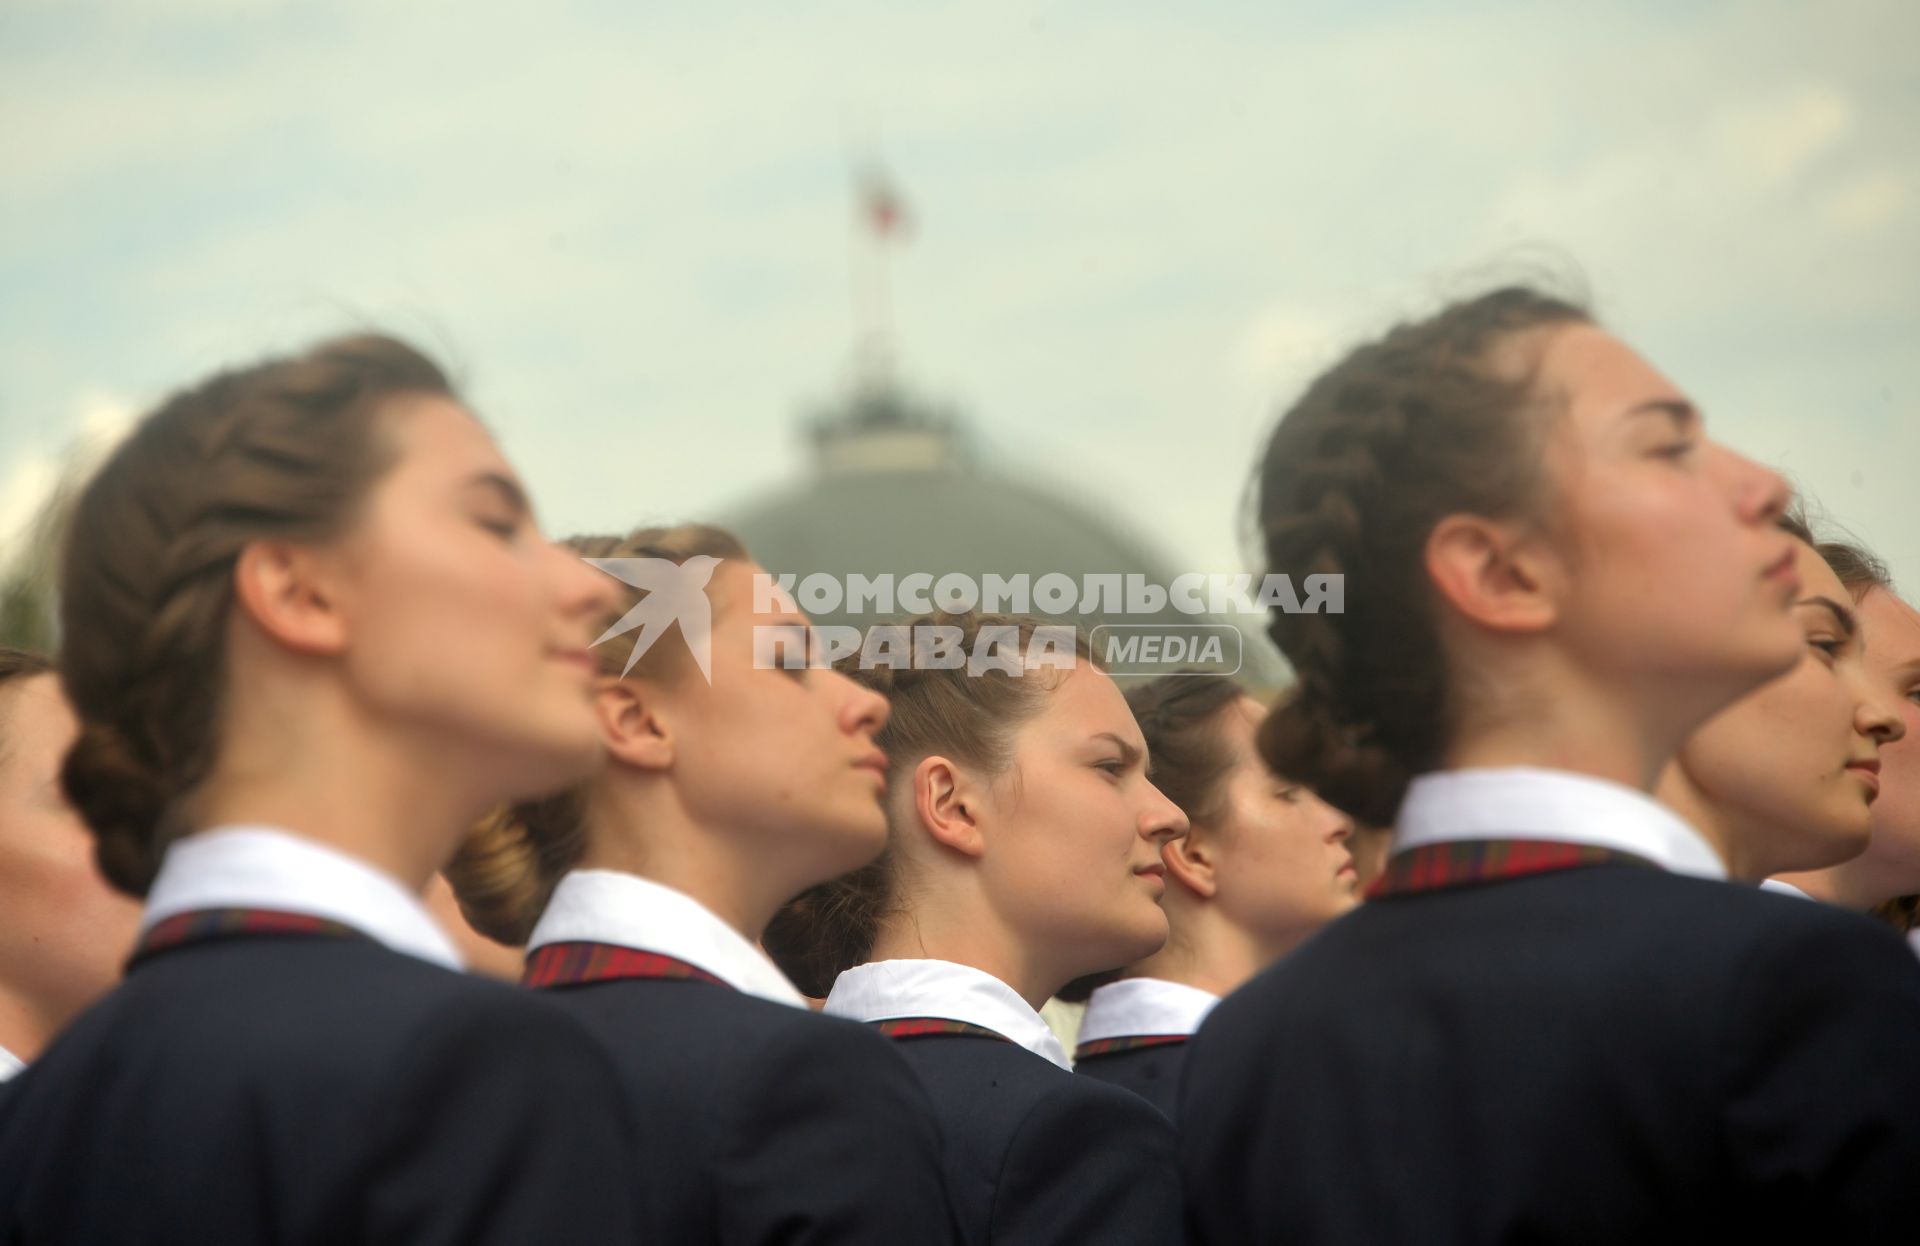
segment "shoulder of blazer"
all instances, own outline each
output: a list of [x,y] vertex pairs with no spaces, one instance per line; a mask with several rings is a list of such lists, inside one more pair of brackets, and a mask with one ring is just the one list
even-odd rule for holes
[[[728,1093],[722,1172],[747,1172],[760,1193],[770,1185],[788,1187],[786,1194],[773,1190],[774,1199],[821,1208],[824,1221],[861,1225],[857,1240],[946,1241],[952,1229],[944,1180],[942,1135],[925,1088],[891,1042],[859,1023],[773,1006],[788,1014],[759,1033]],[[833,1171],[828,1182],[813,1177],[838,1156],[865,1155],[866,1163]]]
[[1094,1080],[1063,1074],[1058,1085],[1036,1100],[1017,1126],[1004,1155],[991,1218],[996,1234],[1007,1233],[1020,1240],[1120,1242],[1178,1241],[1181,1196],[1175,1167],[1175,1133],[1165,1114],[1135,1093]]
[[476,989],[454,993],[415,1026],[390,1070],[368,1129],[364,1183],[368,1232],[383,1223],[400,1238],[407,1223],[486,1225],[475,1241],[510,1242],[553,1233],[551,1240],[591,1240],[577,1235],[635,1231],[636,1202],[647,1195],[630,1180],[636,1128],[606,1051],[582,1026],[528,992],[475,980]]

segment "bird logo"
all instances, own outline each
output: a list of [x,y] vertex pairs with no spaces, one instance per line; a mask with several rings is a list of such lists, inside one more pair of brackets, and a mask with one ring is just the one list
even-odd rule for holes
[[683,564],[660,558],[588,558],[584,561],[647,594],[593,642],[591,647],[636,629],[640,630],[622,673],[623,677],[676,621],[691,653],[707,682],[711,685],[711,608],[705,589],[721,559],[705,555],[690,556]]

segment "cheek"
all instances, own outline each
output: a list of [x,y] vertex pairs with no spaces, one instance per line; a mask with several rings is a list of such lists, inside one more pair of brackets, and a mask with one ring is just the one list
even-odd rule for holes
[[1873,806],[1873,820],[1876,836],[1884,831],[1896,835],[1920,848],[1920,711],[1911,707],[1903,716],[1908,732],[1901,740],[1882,750],[1882,791]]
[[1809,802],[1818,779],[1843,767],[1851,734],[1851,713],[1844,695],[1825,668],[1807,658],[1793,672],[1763,687],[1708,723],[1690,739],[1681,754],[1692,778],[1716,801],[1766,814]]
[[544,600],[534,566],[503,546],[447,541],[430,546],[400,549],[383,567],[365,613],[384,660],[396,666],[414,666],[422,679],[454,679],[471,684],[471,692],[485,696],[490,686],[514,687],[546,668],[547,631]]

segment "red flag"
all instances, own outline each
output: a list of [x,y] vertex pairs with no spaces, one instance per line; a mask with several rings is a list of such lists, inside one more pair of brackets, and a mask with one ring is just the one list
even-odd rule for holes
[[885,173],[877,166],[872,166],[862,175],[860,188],[861,206],[868,225],[878,237],[883,239],[905,235],[912,223],[905,202]]

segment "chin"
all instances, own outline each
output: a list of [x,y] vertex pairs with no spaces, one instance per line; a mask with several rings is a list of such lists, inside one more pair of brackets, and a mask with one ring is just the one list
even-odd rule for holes
[[554,729],[537,737],[530,737],[511,751],[517,763],[500,775],[515,789],[506,799],[519,800],[545,796],[589,777],[596,771],[604,756],[597,731],[589,721],[583,728],[570,723],[555,723]]
[[1853,859],[1866,852],[1871,842],[1871,823],[1869,818],[1863,815],[1858,820],[1835,828],[1827,840],[1829,864],[1839,864]]
[[1170,935],[1170,927],[1163,910],[1157,904],[1152,906],[1151,915],[1131,916],[1125,936],[1115,940],[1115,947],[1121,951],[1115,964],[1131,964],[1159,952],[1165,945]]
[[870,864],[879,857],[886,847],[888,830],[884,814],[871,819],[858,815],[841,818],[821,826],[821,841],[832,845],[831,871],[820,882],[839,877]]

